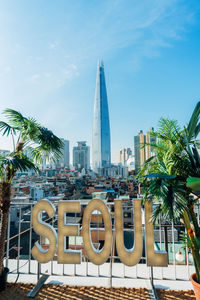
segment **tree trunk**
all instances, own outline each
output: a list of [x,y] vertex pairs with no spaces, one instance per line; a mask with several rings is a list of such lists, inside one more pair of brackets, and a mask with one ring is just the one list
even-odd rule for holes
[[2,273],[3,269],[3,263],[5,247],[5,243],[7,226],[7,219],[9,211],[10,206],[11,188],[10,183],[5,181],[4,181],[0,183],[0,205],[1,215],[0,234],[0,274]]
[[3,263],[5,247],[6,232],[7,228],[7,222],[8,212],[2,212],[1,217],[1,223],[0,227],[1,225],[0,241],[0,274],[2,274],[3,268]]

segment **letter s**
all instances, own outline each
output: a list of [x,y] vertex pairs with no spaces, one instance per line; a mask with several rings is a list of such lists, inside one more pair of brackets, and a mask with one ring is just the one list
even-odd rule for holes
[[32,254],[35,259],[39,262],[42,263],[46,263],[50,261],[53,257],[55,253],[56,249],[57,239],[57,235],[55,230],[50,224],[46,223],[41,219],[40,215],[40,211],[46,211],[49,216],[49,217],[53,217],[54,214],[56,210],[54,205],[48,200],[44,199],[45,200],[41,200],[34,206],[32,214],[33,226],[34,231],[39,235],[47,237],[49,241],[49,249],[47,250],[43,249],[39,243],[37,241],[32,249]]

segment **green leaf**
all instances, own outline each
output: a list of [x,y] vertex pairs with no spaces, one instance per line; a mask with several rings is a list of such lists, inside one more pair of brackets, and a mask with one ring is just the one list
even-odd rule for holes
[[161,174],[157,173],[151,173],[153,174],[145,175],[145,177],[150,178],[159,178],[168,179],[172,179],[176,178],[176,175]]
[[3,114],[5,114],[9,121],[11,126],[13,126],[17,128],[21,128],[21,127],[24,122],[24,118],[21,113],[20,113],[17,111],[10,109],[5,109],[3,112]]
[[0,131],[2,131],[2,135],[5,136],[3,135],[8,135],[6,136],[10,135],[10,134],[12,131],[12,129],[15,134],[15,130],[11,127],[13,126],[11,126],[7,123],[2,121],[0,121]]
[[182,232],[179,234],[180,238],[180,242],[184,245],[186,245],[189,249],[193,248],[193,246],[189,237],[187,233],[186,232]]
[[200,248],[200,237],[198,238],[196,238],[196,242],[197,244],[199,250]]
[[188,187],[195,191],[200,191],[200,178],[194,177],[188,177],[187,180],[187,185],[186,183],[187,187]]
[[191,138],[196,138],[198,133],[199,133],[200,128],[198,127],[200,126],[199,123],[200,107],[200,103],[199,101],[196,105],[196,106],[191,117],[187,128],[188,134],[188,140],[190,141],[193,139]]

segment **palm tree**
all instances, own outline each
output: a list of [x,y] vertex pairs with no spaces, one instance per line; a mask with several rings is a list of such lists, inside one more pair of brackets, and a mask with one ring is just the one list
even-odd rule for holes
[[37,165],[47,160],[49,161],[58,159],[62,153],[61,150],[63,146],[62,141],[49,130],[43,126],[36,122],[36,120],[32,118],[26,118],[21,113],[11,109],[6,109],[3,113],[9,122],[0,121],[0,130],[3,136],[12,136],[13,150],[9,155],[4,156],[0,155],[0,209],[1,213],[0,234],[0,275],[3,271],[3,261],[4,255],[7,224],[7,219],[10,206],[11,192],[11,183],[17,171],[24,171],[31,170],[38,171]]
[[139,173],[139,178],[143,186],[144,201],[156,201],[157,205],[152,215],[152,221],[156,222],[161,215],[164,218],[175,222],[182,220],[187,231],[187,242],[191,250],[194,260],[197,278],[197,280],[200,284],[200,257],[199,253],[200,247],[200,228],[194,210],[194,206],[199,198],[198,194],[188,184],[188,177],[200,177],[200,159],[198,151],[198,142],[197,137],[200,130],[199,115],[200,117],[200,102],[198,102],[190,119],[188,126],[181,129],[176,121],[163,118],[159,120],[159,127],[157,132],[152,132],[159,140],[155,143],[150,145],[154,147],[154,151],[155,155],[146,162]]

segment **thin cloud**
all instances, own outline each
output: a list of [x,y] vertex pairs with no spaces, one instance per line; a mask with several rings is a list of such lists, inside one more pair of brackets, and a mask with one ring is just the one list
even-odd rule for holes
[[[142,67],[144,59],[150,59],[161,55],[163,48],[173,47],[173,42],[184,38],[189,26],[193,25],[195,21],[195,14],[199,8],[195,9],[189,6],[187,1],[181,1],[173,0],[169,1],[147,0],[142,1],[132,0],[125,1],[120,0],[113,1],[96,1],[92,4],[88,2],[82,6],[83,1],[77,1],[78,5],[74,6],[68,2],[65,6],[67,17],[57,23],[53,32],[41,27],[35,28],[36,34],[35,40],[31,38],[30,48],[27,42],[29,35],[22,37],[16,31],[16,39],[6,37],[9,35],[1,35],[0,38],[4,47],[0,49],[0,57],[2,61],[0,65],[2,71],[2,64],[16,66],[11,70],[7,71],[12,78],[22,83],[27,81],[28,77],[32,83],[37,82],[38,94],[43,90],[49,92],[65,85],[69,81],[74,79],[87,69],[90,69],[94,61],[98,57],[106,57],[108,59],[123,60],[125,69],[127,67],[132,68],[132,71],[137,71]],[[38,46],[38,37],[41,41]],[[55,9],[61,9],[61,5]],[[122,52],[128,50],[125,55]],[[50,76],[41,74],[52,74]],[[8,82],[8,86],[13,85]],[[41,36],[44,37],[44,42]]]
[[58,41],[54,41],[56,42],[49,43],[49,49],[55,49],[59,46],[59,42]]
[[40,74],[34,74],[31,76],[31,80],[34,81],[35,81],[40,78]]
[[152,58],[160,55],[162,48],[172,46],[174,41],[179,40],[184,37],[187,27],[193,24],[195,17],[194,11],[191,12],[187,5],[183,5],[180,1],[144,1],[140,2],[132,0],[133,1],[127,1],[125,6],[124,1],[116,1],[113,8],[113,2],[101,2],[97,6],[95,12],[92,10],[87,20],[84,20],[84,26],[80,26],[80,30],[75,35],[72,27],[72,36],[74,33],[74,39],[71,50],[71,55],[75,61],[84,61],[91,64],[91,59],[100,55],[112,55],[114,52],[116,56],[121,55],[121,50],[126,49],[132,49],[127,56],[127,61],[138,61],[137,65],[142,63],[143,58]]
[[[82,95],[85,91],[85,104],[91,95],[91,72],[98,57],[105,58],[106,64],[113,66],[113,61],[125,70],[129,70],[133,73],[143,68],[145,60],[154,59],[162,54],[162,50],[173,46],[176,42],[187,38],[188,33],[195,24],[200,6],[197,1],[177,0],[162,1],[158,0],[139,0],[92,1],[78,0],[74,2],[68,1],[53,2],[50,6],[45,2],[34,2],[34,9],[30,11],[27,5],[23,5],[23,0],[18,5],[13,2],[11,10],[7,2],[2,4],[0,15],[0,77],[0,98],[2,107],[14,107],[29,111],[37,116],[42,110],[46,112],[48,106],[52,103],[51,111],[47,111],[53,117],[47,119],[52,127],[58,122],[61,129],[72,123],[71,131],[75,130],[75,119],[80,127],[78,118],[85,114],[76,115],[79,108],[86,109],[81,106],[83,102]],[[71,82],[81,75],[80,90]],[[60,105],[61,109],[54,111],[60,98],[64,99]],[[48,14],[42,15],[41,11],[45,11],[48,7]],[[69,106],[72,102],[77,104],[77,107]],[[52,115],[56,114],[56,122]],[[89,84],[83,85],[84,80]],[[92,112],[87,121],[92,117]],[[6,70],[9,65],[11,69]]]

